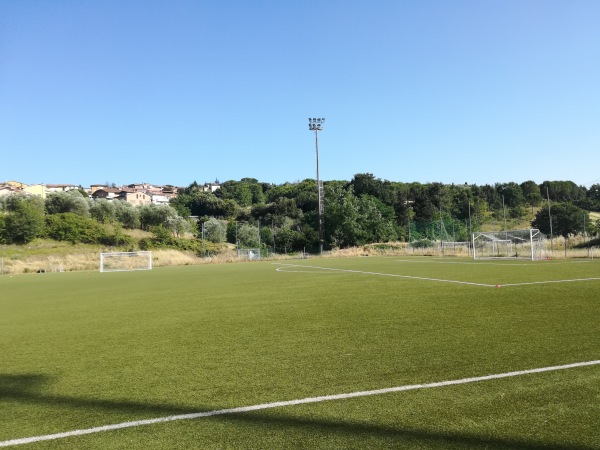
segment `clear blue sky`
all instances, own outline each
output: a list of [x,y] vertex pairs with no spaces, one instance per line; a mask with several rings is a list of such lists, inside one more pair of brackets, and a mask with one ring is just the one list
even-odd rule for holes
[[349,180],[357,173],[373,173],[376,177],[393,181],[486,184],[513,181],[571,180],[582,186],[600,182],[600,0],[375,0],[371,2],[351,0],[311,1],[247,0],[1,0],[0,5],[0,181],[89,184],[145,182],[186,186],[192,182],[238,180],[246,176],[277,184],[315,177],[315,141],[306,121],[310,117],[326,117],[325,130],[319,134],[320,175],[323,180]]

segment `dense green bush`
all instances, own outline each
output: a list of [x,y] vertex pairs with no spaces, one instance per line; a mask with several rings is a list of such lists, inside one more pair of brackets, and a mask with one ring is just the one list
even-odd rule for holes
[[67,241],[73,243],[98,243],[99,237],[105,233],[104,228],[94,219],[83,217],[74,213],[70,213],[49,214],[46,218],[46,236],[57,241]]
[[57,241],[66,241],[74,244],[79,243],[100,244],[108,246],[129,247],[134,247],[134,242],[133,238],[123,234],[120,230],[100,224],[94,219],[83,217],[73,213],[62,213],[46,216],[46,236]]
[[174,237],[169,229],[161,225],[159,225],[151,228],[154,237],[148,238],[144,238],[139,241],[139,246],[141,250],[146,250],[170,248],[180,250],[201,251],[201,242],[194,239],[187,239]]
[[89,217],[90,203],[89,199],[83,196],[82,193],[77,190],[73,190],[68,192],[62,192],[50,193],[45,200],[45,206],[47,214],[57,214],[70,212],[85,217]]
[[42,199],[38,197],[30,197],[19,195],[12,195],[5,200],[3,208],[6,212],[0,224],[0,242],[8,244],[25,244],[44,234],[44,203]]

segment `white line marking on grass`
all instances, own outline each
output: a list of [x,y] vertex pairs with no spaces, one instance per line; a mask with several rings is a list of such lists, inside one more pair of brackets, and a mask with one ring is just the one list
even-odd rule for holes
[[369,275],[373,275],[393,277],[431,281],[478,286],[489,287],[495,287],[496,285],[462,281],[443,279],[424,277],[404,275],[383,273],[364,271],[345,269],[321,267],[315,266],[299,265],[289,264],[273,263],[281,266],[292,267],[303,267],[314,269],[318,269],[326,271],[331,271],[351,273],[356,273]]
[[531,374],[562,370],[600,364],[600,360],[590,361],[518,371],[430,383],[409,385],[373,390],[305,398],[301,399],[260,404],[248,406],[169,416],[121,423],[57,433],[10,440],[0,442],[0,447],[5,447],[50,440],[54,440],[71,437],[155,424],[183,420],[187,420],[268,409],[346,399],[415,390],[449,386],[513,377]]
[[566,264],[591,263],[594,261],[592,260],[564,261],[548,260],[542,260],[530,261],[526,263],[518,263],[508,260],[501,262],[493,262],[489,260],[470,261],[472,262],[464,261],[453,261],[443,260],[443,258],[417,259],[413,260],[409,259],[396,259],[396,262],[417,263],[444,264],[478,265],[494,265],[506,267],[519,266],[537,267],[538,264],[549,264],[553,265]]
[[443,264],[449,264],[472,265],[496,265],[505,267],[518,266],[526,266],[535,267],[534,265],[525,263],[516,263],[510,262],[502,263],[480,262],[465,262],[453,261],[431,260],[409,260],[399,259],[395,262],[418,263]]
[[292,270],[285,268],[280,267],[276,269],[277,272],[294,273],[318,273],[322,274],[324,272],[321,270]]
[[574,282],[589,281],[595,281],[600,280],[600,277],[594,277],[590,278],[571,279],[559,280],[541,281],[535,282],[509,283],[500,285],[503,287],[508,286],[513,286],[534,285],[539,284],[562,283]]
[[[586,281],[596,281],[600,280],[600,277],[581,278],[575,279],[553,280],[529,282],[497,284],[488,284],[462,281],[424,277],[394,274],[379,273],[346,269],[320,267],[316,266],[297,265],[290,264],[273,263],[281,266],[292,267],[298,267],[315,269],[319,269],[319,271],[331,271],[355,273],[373,275],[384,276],[440,282],[477,286],[500,288],[498,287],[510,287],[530,285],[539,285],[555,283],[581,282]],[[303,270],[299,271],[293,270],[289,270],[279,267],[275,271],[297,273],[320,273],[317,271],[313,271]]]

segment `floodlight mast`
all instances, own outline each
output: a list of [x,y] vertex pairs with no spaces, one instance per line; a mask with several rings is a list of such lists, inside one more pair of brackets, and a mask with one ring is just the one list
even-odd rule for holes
[[316,179],[317,183],[318,205],[319,238],[319,250],[322,255],[323,249],[323,226],[324,222],[323,218],[324,208],[324,199],[323,186],[320,180],[319,171],[318,137],[318,132],[323,130],[323,125],[325,121],[325,118],[309,118],[309,131],[315,131],[316,163]]

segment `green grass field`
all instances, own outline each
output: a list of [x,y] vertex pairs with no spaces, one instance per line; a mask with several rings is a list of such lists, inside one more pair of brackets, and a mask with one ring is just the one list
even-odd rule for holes
[[[455,258],[368,257],[174,267],[137,272],[103,273],[93,272],[36,274],[0,277],[0,446],[21,444],[21,448],[119,449],[178,448],[373,448],[600,449],[600,298],[600,260],[522,261],[477,261]],[[447,381],[593,361],[591,365],[470,382],[305,403],[275,405],[238,412],[220,410],[341,394]],[[83,434],[69,432],[130,422],[128,426]],[[140,421],[170,417],[177,419],[149,424]],[[67,432],[66,436],[43,440],[38,437]],[[213,411],[222,413],[192,418],[188,415]]]

